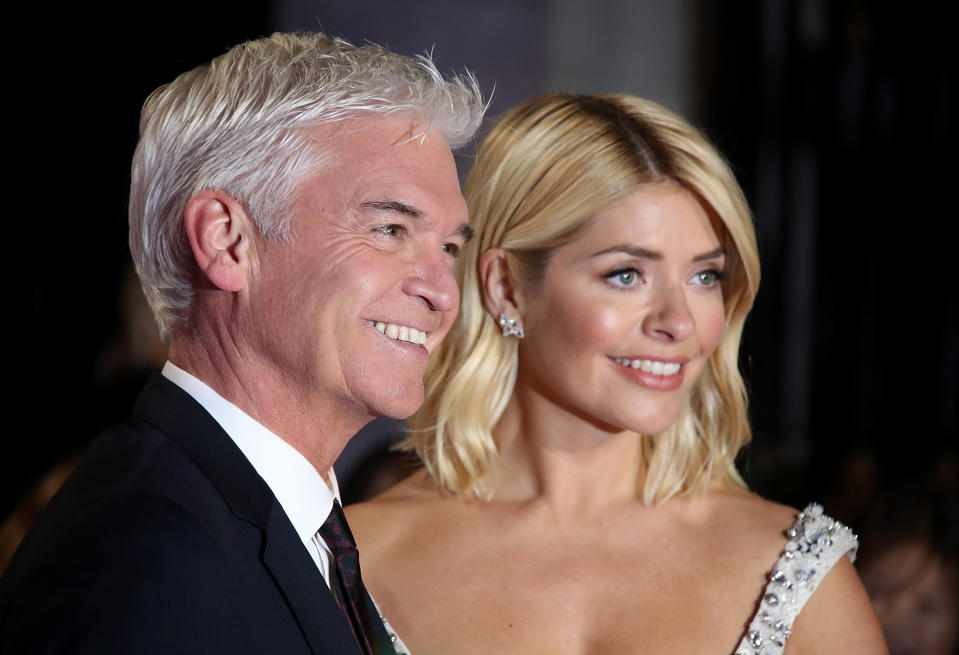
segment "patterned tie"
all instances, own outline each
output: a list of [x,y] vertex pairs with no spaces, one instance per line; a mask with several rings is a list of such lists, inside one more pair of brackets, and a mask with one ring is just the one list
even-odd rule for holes
[[361,579],[358,552],[354,539],[339,503],[334,501],[332,511],[318,532],[333,554],[333,569],[332,583],[340,602],[341,607],[359,644],[365,655],[375,655],[383,649],[373,648],[377,643],[373,617],[368,609],[365,588]]

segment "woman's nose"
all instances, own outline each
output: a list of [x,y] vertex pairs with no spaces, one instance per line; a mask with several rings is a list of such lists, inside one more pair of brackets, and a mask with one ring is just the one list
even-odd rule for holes
[[694,317],[689,308],[685,292],[680,284],[669,283],[652,290],[654,296],[650,310],[643,319],[642,329],[647,336],[661,341],[674,342],[681,341],[691,336],[695,331],[696,327]]

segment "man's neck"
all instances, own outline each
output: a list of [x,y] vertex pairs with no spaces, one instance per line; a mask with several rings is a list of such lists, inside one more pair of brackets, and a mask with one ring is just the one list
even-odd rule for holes
[[357,417],[354,409],[335,399],[316,396],[304,397],[284,374],[274,366],[243,353],[240,348],[218,335],[214,340],[195,334],[175,333],[172,339],[169,357],[171,362],[206,384],[218,394],[294,447],[320,472],[327,471],[342,451],[349,439],[373,417]]

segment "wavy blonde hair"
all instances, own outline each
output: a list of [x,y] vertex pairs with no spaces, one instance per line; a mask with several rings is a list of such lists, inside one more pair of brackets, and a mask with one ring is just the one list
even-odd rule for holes
[[438,484],[457,495],[485,495],[500,457],[492,433],[513,392],[518,365],[517,340],[503,338],[495,321],[485,310],[479,270],[480,256],[490,248],[503,248],[510,271],[523,283],[535,283],[546,273],[551,253],[579,236],[603,208],[646,185],[671,179],[698,197],[717,227],[727,253],[727,279],[723,284],[725,327],[723,339],[694,385],[675,423],[665,432],[642,439],[647,475],[639,495],[647,505],[701,489],[711,480],[721,477],[745,486],[735,466],[735,456],[750,438],[745,387],[737,365],[743,324],[757,292],[760,274],[754,226],[747,202],[726,161],[705,136],[676,114],[650,101],[623,95],[573,95],[558,93],[533,98],[509,110],[490,132],[480,149],[464,189],[476,238],[457,264],[456,274],[462,290],[461,311],[451,332],[431,358],[426,377],[426,402],[410,422],[411,434],[402,447],[416,451]]

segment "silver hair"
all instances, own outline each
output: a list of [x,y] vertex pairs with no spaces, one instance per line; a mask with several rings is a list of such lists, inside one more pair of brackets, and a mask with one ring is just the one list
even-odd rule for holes
[[219,189],[245,204],[262,236],[276,243],[291,238],[290,214],[296,187],[323,163],[324,149],[304,133],[306,128],[365,115],[398,115],[424,121],[432,129],[438,130],[453,149],[463,145],[474,136],[486,108],[474,77],[469,72],[445,79],[428,56],[404,57],[372,44],[360,47],[320,33],[277,34],[243,44],[155,90],[144,103],[140,123],[140,139],[133,159],[129,211],[131,255],[163,336],[187,318],[194,296],[192,255],[182,222],[187,203],[204,189]]

